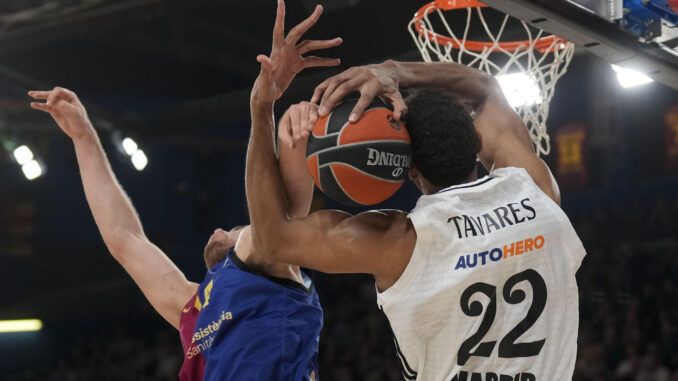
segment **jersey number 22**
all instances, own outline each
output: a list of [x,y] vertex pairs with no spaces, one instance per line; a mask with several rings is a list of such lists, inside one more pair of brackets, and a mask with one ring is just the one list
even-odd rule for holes
[[[514,286],[523,281],[528,281],[533,290],[532,302],[526,316],[510,331],[504,337],[499,343],[498,356],[502,358],[528,357],[538,355],[545,343],[545,339],[531,342],[519,343],[514,342],[535,323],[545,308],[547,297],[547,291],[545,281],[537,271],[529,269],[509,277],[505,283],[502,292],[503,299],[510,304],[519,304],[525,300],[525,292],[519,289],[513,290]],[[468,316],[474,317],[483,314],[483,305],[478,301],[469,302],[472,296],[477,293],[483,294],[490,299],[482,319],[480,326],[476,332],[465,340],[459,348],[457,362],[459,366],[464,366],[471,356],[490,357],[495,345],[496,341],[481,342],[489,330],[496,316],[496,286],[480,282],[471,285],[462,292],[460,302],[462,311]],[[472,348],[477,348],[472,352]]]

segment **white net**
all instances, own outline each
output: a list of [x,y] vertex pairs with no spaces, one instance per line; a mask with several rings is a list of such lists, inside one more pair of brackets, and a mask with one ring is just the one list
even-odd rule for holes
[[[554,93],[555,84],[566,71],[574,52],[574,44],[505,14],[495,17],[499,12],[488,8],[470,7],[447,11],[440,9],[432,2],[427,8],[422,8],[410,23],[408,28],[424,60],[430,63],[434,60],[459,63],[482,70],[497,78],[509,102],[524,121],[530,133],[537,155],[548,155],[550,151],[550,141],[546,126],[550,102]],[[454,17],[460,17],[459,12],[466,12],[465,23],[455,19],[449,23],[445,13],[457,13]],[[485,37],[480,41],[468,41],[471,32],[474,36],[480,33]],[[495,12],[489,19],[483,12]],[[434,27],[443,31],[434,33]],[[510,34],[510,40],[504,35]],[[456,27],[451,29],[450,23]]]

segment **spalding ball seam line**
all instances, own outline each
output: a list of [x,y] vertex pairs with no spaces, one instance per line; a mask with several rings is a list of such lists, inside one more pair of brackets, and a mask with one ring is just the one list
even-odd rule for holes
[[364,204],[359,202],[352,197],[351,197],[350,193],[347,192],[337,178],[333,170],[329,170],[332,175],[337,185],[342,191],[343,194],[355,203],[359,205],[364,205]]
[[[329,133],[328,135],[327,131],[328,127],[331,117],[331,115],[329,116],[325,122],[324,131],[324,135],[320,136],[314,134],[312,130],[311,129],[311,134],[315,137],[326,137],[334,135],[340,135],[344,128],[350,123],[349,121],[345,122],[337,132]],[[388,111],[392,111],[391,110],[385,107],[376,107],[365,110],[363,113],[367,113],[367,112],[372,110],[383,109]]]
[[[327,118],[325,122],[324,131],[323,130],[324,136],[326,136],[328,135],[327,132],[329,124],[331,117],[331,113]],[[313,136],[317,136],[313,133],[313,129],[311,129],[311,133]],[[343,127],[342,128],[343,130]]]
[[307,159],[312,158],[310,157],[316,156],[322,153],[328,152],[335,149],[341,149],[354,146],[364,145],[366,146],[370,144],[381,143],[400,143],[410,145],[410,143],[402,140],[372,140],[368,142],[357,142],[340,145],[328,148],[314,152],[313,154],[307,157]]
[[[379,180],[387,182],[396,183],[400,183],[404,181],[406,179],[398,180],[387,179],[380,177],[376,176],[365,172],[360,169],[353,166],[349,164],[342,162],[332,162],[321,165],[319,165],[319,168],[330,166],[334,164],[343,165],[351,168],[365,175],[373,178]],[[402,167],[398,167],[396,168],[400,168]],[[333,170],[332,173],[334,173]]]

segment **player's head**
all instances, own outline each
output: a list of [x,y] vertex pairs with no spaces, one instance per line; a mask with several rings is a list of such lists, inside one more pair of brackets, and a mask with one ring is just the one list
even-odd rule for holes
[[406,100],[408,111],[405,118],[405,123],[411,139],[412,155],[412,165],[410,171],[410,177],[423,194],[429,194],[453,185],[465,182],[475,173],[476,165],[476,155],[480,148],[481,142],[475,130],[472,117],[468,108],[464,105],[452,94],[438,90],[424,89],[411,94]]
[[208,269],[224,259],[229,250],[234,247],[241,232],[247,226],[237,226],[228,231],[218,228],[214,232],[210,237],[204,249],[204,257],[205,263]]

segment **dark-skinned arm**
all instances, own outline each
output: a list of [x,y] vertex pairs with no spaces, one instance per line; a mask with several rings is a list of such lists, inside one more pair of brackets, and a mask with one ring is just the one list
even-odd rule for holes
[[309,28],[316,23],[322,12],[322,7],[318,6],[308,18],[290,30],[286,37],[284,33],[285,5],[282,0],[278,0],[276,19],[273,31],[273,47],[270,56],[260,55],[256,58],[261,64],[261,71],[254,85],[251,96],[251,112],[252,128],[246,164],[246,191],[251,223],[252,239],[266,252],[268,248],[268,242],[262,239],[275,223],[286,218],[289,206],[277,160],[275,156],[273,107],[276,100],[280,98],[298,72],[308,67],[337,65],[340,60],[301,56],[311,50],[330,48],[341,44],[341,39],[297,42]]
[[537,185],[556,202],[560,204],[560,193],[556,182],[547,166],[534,152],[529,134],[524,123],[508,103],[498,83],[494,78],[479,70],[453,63],[398,62],[389,60],[384,63],[351,68],[342,73],[327,79],[316,88],[312,101],[320,102],[319,114],[323,116],[348,94],[354,91],[360,91],[361,97],[351,114],[358,118],[377,94],[389,100],[398,119],[407,109],[399,90],[414,90],[422,88],[437,88],[451,92],[476,113],[475,126],[482,140],[482,148],[478,155],[484,166],[489,170],[512,166],[525,168]]
[[[289,68],[304,67],[303,59],[295,46],[297,40],[316,21],[320,14],[318,8],[311,17],[290,31],[286,38],[283,33],[284,5],[280,0],[273,40],[273,49],[270,57],[263,56],[257,57],[263,66],[254,86],[251,99],[252,130],[248,150],[246,174],[246,188],[252,226],[253,244],[273,261],[289,263],[328,272],[359,272],[376,274],[377,280],[394,281],[406,266],[401,264],[408,259],[383,261],[380,256],[389,253],[395,257],[398,250],[411,252],[414,244],[413,231],[404,213],[387,211],[365,213],[354,217],[339,211],[323,211],[314,213],[306,217],[293,217],[286,213],[288,206],[280,172],[275,160],[273,141],[274,133],[273,104],[282,94],[298,71]],[[280,129],[288,129],[292,119],[299,120],[300,108],[286,113]],[[405,243],[406,236],[412,240],[411,246]]]

